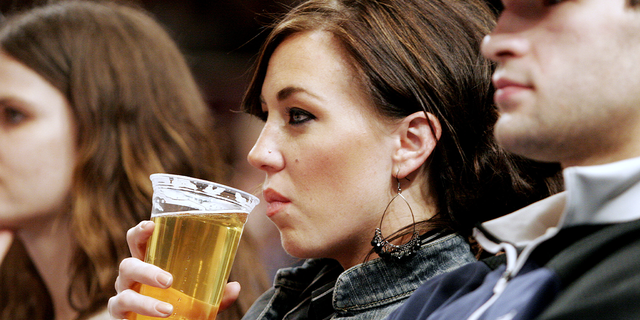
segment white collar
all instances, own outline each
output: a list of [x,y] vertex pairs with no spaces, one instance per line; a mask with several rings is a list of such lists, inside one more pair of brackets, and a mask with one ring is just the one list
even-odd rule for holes
[[563,173],[565,182],[566,191],[546,198],[508,215],[483,223],[482,226],[493,235],[502,240],[510,242],[520,248],[535,239],[544,235],[557,228],[564,228],[579,225],[617,223],[640,219],[640,172],[640,157],[602,165],[566,168]]

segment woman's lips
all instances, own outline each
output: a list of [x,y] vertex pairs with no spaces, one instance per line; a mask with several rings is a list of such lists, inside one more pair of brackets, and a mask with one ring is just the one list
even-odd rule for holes
[[271,217],[283,209],[286,205],[290,203],[290,200],[272,189],[264,189],[263,194],[264,198],[267,203],[267,208],[266,213],[267,217]]

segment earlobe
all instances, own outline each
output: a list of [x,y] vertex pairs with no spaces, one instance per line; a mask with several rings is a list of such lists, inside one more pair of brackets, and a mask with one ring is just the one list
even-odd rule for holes
[[399,146],[394,157],[395,164],[397,172],[393,172],[400,179],[404,178],[422,166],[433,152],[441,135],[442,128],[440,122],[433,114],[420,111],[412,114],[408,116],[403,120],[398,128],[398,135],[400,142]]

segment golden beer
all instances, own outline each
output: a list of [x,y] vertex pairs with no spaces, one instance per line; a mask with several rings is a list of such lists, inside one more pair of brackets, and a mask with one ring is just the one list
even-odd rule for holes
[[[222,297],[223,288],[226,284],[248,213],[244,212],[227,212],[186,211],[186,212],[156,214],[152,218],[156,226],[149,242],[145,261],[170,272],[173,276],[173,283],[170,289],[160,289],[142,285],[140,289],[140,293],[174,305],[174,313],[167,319],[194,320],[214,320]],[[131,319],[158,319],[134,314]]]

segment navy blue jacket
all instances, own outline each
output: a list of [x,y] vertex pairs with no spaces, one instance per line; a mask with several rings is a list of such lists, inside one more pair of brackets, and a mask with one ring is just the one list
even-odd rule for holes
[[[479,319],[621,319],[640,319],[640,220],[598,228],[595,232],[588,227],[571,229],[561,233],[554,240],[538,248],[545,252],[533,255],[516,277],[510,280],[504,292]],[[454,271],[434,278],[418,289],[406,303],[388,318],[401,320],[420,319],[466,319],[492,297],[494,287],[506,269],[504,264],[493,270],[492,261],[482,261],[464,266]],[[558,252],[553,248],[565,247],[566,238],[575,239],[575,233],[590,233]],[[546,261],[541,268],[536,261]],[[556,254],[550,260],[554,250]]]
[[[421,286],[404,304],[387,319],[444,319],[448,320],[467,319],[520,320],[541,319],[640,319],[640,159],[632,159],[608,165],[567,169],[564,173],[567,192],[549,198],[512,214],[484,224],[474,234],[481,245],[491,252],[506,252],[492,260],[477,262],[431,279]],[[495,266],[496,259],[501,259],[506,262]]]

